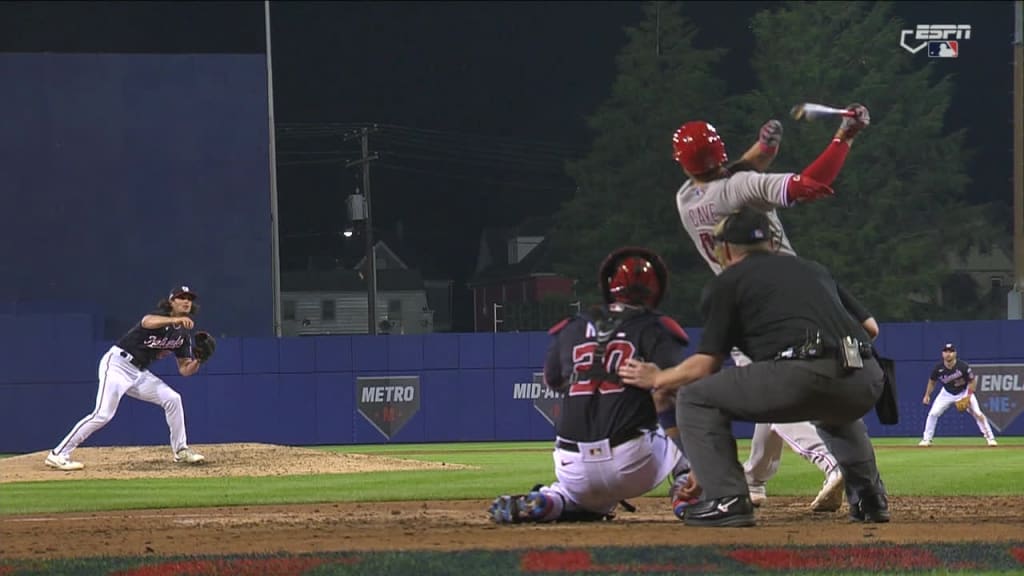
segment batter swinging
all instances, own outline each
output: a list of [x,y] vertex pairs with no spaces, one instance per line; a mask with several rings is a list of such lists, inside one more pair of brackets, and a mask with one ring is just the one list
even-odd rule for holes
[[[746,153],[740,163],[746,166],[727,166],[728,158],[723,140],[711,124],[701,121],[686,122],[673,135],[674,157],[688,177],[676,194],[677,209],[684,228],[715,275],[721,274],[722,268],[714,253],[713,229],[728,215],[748,205],[765,212],[776,230],[781,231],[780,252],[795,254],[776,212],[777,208],[826,197],[834,193],[830,186],[842,167],[854,137],[869,124],[869,112],[864,106],[855,104],[848,107],[857,114],[844,119],[833,140],[817,159],[800,174],[785,173],[761,174],[754,170],[764,170],[776,154],[782,138],[782,124],[774,120],[767,122],[761,129],[758,142]],[[756,506],[765,500],[765,483],[776,474],[780,462],[783,441],[801,456],[817,466],[825,475],[824,486],[810,506],[814,511],[836,511],[842,504],[843,480],[836,461],[810,422],[780,424],[757,423],[752,437],[750,457],[745,465],[751,500]],[[750,365],[750,360],[739,350],[733,350],[733,361],[738,366]]]

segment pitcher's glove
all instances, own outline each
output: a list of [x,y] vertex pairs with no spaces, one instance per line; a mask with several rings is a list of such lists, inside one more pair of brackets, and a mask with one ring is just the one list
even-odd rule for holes
[[962,398],[956,401],[955,404],[956,408],[959,412],[963,412],[967,411],[970,405],[970,395],[967,395]]
[[209,333],[205,331],[201,331],[194,334],[193,339],[194,343],[193,348],[195,358],[201,363],[204,363],[210,359],[215,352],[216,344],[215,338]]

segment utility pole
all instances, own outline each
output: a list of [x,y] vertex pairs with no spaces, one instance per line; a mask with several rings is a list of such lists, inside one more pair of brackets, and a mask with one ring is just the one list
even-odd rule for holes
[[377,153],[370,155],[369,150],[369,133],[376,130],[376,127],[370,128],[363,127],[358,133],[345,137],[346,141],[357,136],[361,138],[361,159],[346,163],[346,168],[361,165],[363,172],[363,190],[365,201],[365,226],[367,270],[368,334],[377,336],[376,309],[376,297],[377,287],[375,249],[374,248],[370,185],[370,162],[379,158]]

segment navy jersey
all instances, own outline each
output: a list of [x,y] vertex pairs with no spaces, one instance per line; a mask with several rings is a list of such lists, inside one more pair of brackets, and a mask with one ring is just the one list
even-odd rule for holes
[[657,426],[657,416],[650,391],[622,384],[616,374],[623,361],[633,358],[655,363],[662,369],[673,366],[683,361],[688,337],[675,321],[661,314],[644,309],[612,304],[585,315],[564,320],[549,331],[553,336],[544,367],[545,383],[552,389],[563,393],[561,416],[556,431],[559,436],[568,440],[587,442],[609,439],[616,444],[636,436],[643,430],[654,430]]
[[[191,341],[191,333],[179,324],[172,325],[156,329],[149,329],[142,327],[141,320],[117,342],[117,346],[130,353],[140,365],[141,369],[147,367],[154,361],[172,354],[178,358],[192,358]],[[167,316],[166,312],[158,310],[148,313],[152,315]]]
[[958,395],[963,392],[974,377],[974,373],[968,363],[958,359],[952,368],[947,368],[943,362],[939,362],[933,370],[930,379],[941,384],[947,392],[954,395]]

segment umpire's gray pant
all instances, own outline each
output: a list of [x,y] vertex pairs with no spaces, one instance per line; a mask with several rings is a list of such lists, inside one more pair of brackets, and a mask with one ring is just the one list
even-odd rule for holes
[[885,492],[878,473],[874,451],[861,417],[873,408],[882,391],[884,375],[876,360],[866,357],[863,369],[847,373],[832,359],[763,361],[718,372],[680,389],[677,395],[677,421],[682,441],[706,499],[711,499],[746,494],[748,490],[743,468],[738,460],[736,441],[731,429],[731,421],[770,422],[796,422],[808,420],[816,425],[824,441],[838,462],[843,473],[851,503],[858,502],[860,495]]

